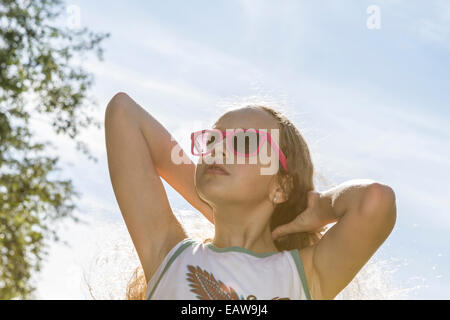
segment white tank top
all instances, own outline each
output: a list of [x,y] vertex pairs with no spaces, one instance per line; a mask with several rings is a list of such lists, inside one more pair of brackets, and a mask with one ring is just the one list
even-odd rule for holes
[[204,243],[191,238],[186,238],[174,246],[169,252],[148,283],[146,294],[146,299],[155,300],[275,300],[303,300],[311,298],[302,263],[297,249],[259,254],[242,247],[235,246],[223,248],[219,248],[210,243]]

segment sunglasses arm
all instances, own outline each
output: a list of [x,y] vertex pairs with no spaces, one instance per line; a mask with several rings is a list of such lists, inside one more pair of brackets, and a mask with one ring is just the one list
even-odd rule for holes
[[270,134],[267,133],[267,138],[270,144],[275,151],[278,152],[280,162],[281,162],[286,172],[288,171],[287,168],[287,160],[284,154],[274,141],[272,141]]

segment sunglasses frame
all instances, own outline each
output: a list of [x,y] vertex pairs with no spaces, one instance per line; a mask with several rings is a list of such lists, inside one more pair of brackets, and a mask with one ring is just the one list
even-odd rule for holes
[[[272,149],[278,152],[279,160],[287,173],[287,162],[286,157],[275,141],[271,137],[270,133],[264,130],[252,129],[236,129],[233,131],[228,132],[224,130],[214,129],[203,129],[205,130],[196,131],[191,133],[191,153],[195,156],[200,156],[209,154],[212,152],[213,148],[210,151],[202,153],[194,153],[195,145],[195,139],[199,134],[203,134],[206,132],[220,132],[220,140],[216,141],[215,144],[221,142],[225,137],[229,147],[236,155],[248,157],[253,155],[258,154],[260,149],[266,140],[267,140]],[[260,138],[260,142],[258,147],[256,151],[248,154],[246,153],[241,153],[234,150],[232,139],[227,137],[232,137],[240,132],[254,132],[258,133]]]

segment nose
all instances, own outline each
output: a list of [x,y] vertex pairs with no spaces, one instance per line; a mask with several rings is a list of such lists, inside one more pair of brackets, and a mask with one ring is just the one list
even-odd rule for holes
[[[221,164],[225,164],[227,153],[227,146],[226,139],[223,139],[222,141],[215,144],[210,154],[208,155],[212,158],[216,159],[216,161],[218,161],[222,160]],[[217,155],[216,157],[216,153],[217,151]]]

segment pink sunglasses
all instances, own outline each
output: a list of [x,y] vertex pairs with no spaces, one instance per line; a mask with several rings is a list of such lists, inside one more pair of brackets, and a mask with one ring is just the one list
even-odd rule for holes
[[[237,129],[232,132],[216,129],[207,129],[205,130],[197,131],[191,133],[191,153],[196,156],[206,155],[212,152],[214,145],[222,140],[226,137],[230,150],[233,150],[234,154],[247,157],[257,154],[266,140],[277,153],[278,151],[279,159],[285,171],[287,171],[287,162],[285,156],[271,136],[268,132],[255,129]],[[244,145],[245,151],[240,149],[238,143],[233,143],[237,140],[238,141],[244,141]]]

